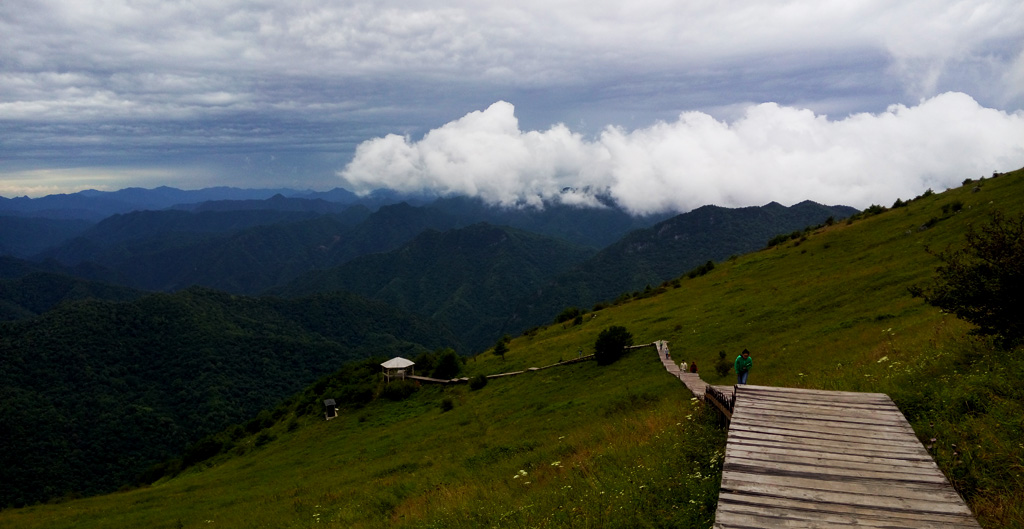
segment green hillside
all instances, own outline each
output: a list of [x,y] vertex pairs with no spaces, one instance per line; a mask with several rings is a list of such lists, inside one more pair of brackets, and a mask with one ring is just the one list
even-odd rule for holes
[[788,207],[773,202],[763,206],[731,208],[708,205],[667,219],[647,228],[633,230],[580,265],[558,276],[517,304],[514,317],[528,326],[552,318],[566,306],[591,307],[596,303],[614,299],[624,292],[636,291],[677,277],[712,260],[721,260],[758,249],[774,236],[825,223],[827,219],[844,219],[856,213],[856,209],[845,206],[825,206],[808,200]]
[[[651,349],[638,349],[608,367],[587,362],[492,380],[482,388],[425,386],[403,400],[379,399],[365,406],[345,405],[338,420],[294,414],[341,392],[327,379],[284,405],[279,422],[260,434],[240,437],[227,453],[152,486],[111,495],[0,512],[0,527],[710,527],[725,436],[677,382],[664,372]],[[1023,170],[908,201],[895,209],[871,208],[857,219],[776,241],[774,247],[719,263],[706,275],[665,284],[649,293],[584,316],[581,324],[555,324],[512,340],[504,360],[488,353],[466,362],[466,374],[507,372],[574,358],[578,349],[589,351],[601,329],[623,324],[639,343],[668,339],[675,360],[696,361],[709,383],[731,383],[732,375],[718,376],[713,368],[721,350],[731,360],[743,347],[753,351],[752,384],[889,392],[984,527],[1024,527],[1023,391],[1018,380],[1024,361],[968,334],[970,326],[909,295],[908,287],[930,280],[939,260],[924,250],[962,244],[967,225],[984,225],[996,209],[1014,217],[1024,211]]]

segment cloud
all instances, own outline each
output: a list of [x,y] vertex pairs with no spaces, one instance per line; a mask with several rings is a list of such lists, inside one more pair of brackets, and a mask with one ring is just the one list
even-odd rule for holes
[[742,117],[728,123],[701,112],[683,112],[676,120],[629,131],[612,126],[590,139],[560,124],[543,131],[521,131],[511,103],[499,102],[428,132],[419,140],[391,134],[359,144],[353,160],[338,174],[351,189],[363,192],[382,187],[411,192],[472,195],[502,206],[539,205],[549,200],[594,205],[605,195],[633,213],[689,210],[705,204],[739,207],[776,201],[787,204],[809,199],[828,204],[845,204],[863,208],[873,203],[887,204],[898,198],[911,198],[930,188],[940,190],[980,176],[1024,166],[1024,112],[1009,113],[980,106],[970,95],[946,92],[912,107],[895,105],[880,113],[859,113],[837,120],[803,109],[768,103],[748,107]]
[[[242,113],[267,100],[274,103],[318,98],[321,104],[346,96],[344,92],[307,90],[296,85],[296,81],[318,85],[367,79],[441,87],[467,83],[528,89],[608,85],[636,79],[766,76],[781,80],[842,64],[860,70],[867,61],[885,58],[883,72],[913,98],[934,96],[941,91],[991,91],[993,97],[1019,91],[1002,72],[1014,66],[1024,46],[1024,11],[1016,1],[850,2],[799,0],[771,4],[751,0],[726,3],[639,1],[629,3],[526,0],[509,5],[475,2],[346,2],[339,5],[308,0],[281,3],[267,0],[200,3],[173,0],[133,2],[102,0],[11,0],[0,3],[0,50],[7,76],[0,76],[0,101],[18,120],[47,114],[146,119],[165,115],[171,119],[228,107]],[[754,100],[780,100],[775,94]]]
[[[883,111],[893,103],[911,105],[946,92],[965,92],[985,107],[1014,111],[1024,108],[1024,8],[1018,0],[936,0],[907,2],[811,0],[709,2],[537,0],[503,3],[456,0],[317,1],[227,0],[212,3],[181,0],[1,0],[0,9],[0,161],[15,160],[19,168],[120,166],[128,159],[139,168],[181,166],[179,175],[190,175],[193,160],[205,160],[210,174],[231,165],[218,159],[275,153],[313,160],[293,165],[314,186],[334,185],[338,161],[311,166],[329,157],[347,159],[360,142],[394,132],[420,137],[451,119],[499,100],[516,102],[520,129],[539,131],[518,140],[524,148],[578,135],[597,137],[607,123],[636,132],[659,120],[673,123],[682,111],[700,111],[735,128],[751,104],[766,101],[834,116]],[[575,141],[587,152],[558,151],[549,180],[571,183],[572,157],[611,156],[602,144]],[[224,171],[222,184],[247,186],[251,170]],[[483,189],[505,201],[521,194],[517,183]],[[589,201],[594,194],[580,190],[576,198]]]

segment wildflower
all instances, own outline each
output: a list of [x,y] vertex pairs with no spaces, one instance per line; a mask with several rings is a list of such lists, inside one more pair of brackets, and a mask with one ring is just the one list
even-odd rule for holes
[[561,467],[561,461],[559,460],[560,461],[555,461],[551,463],[551,466]]
[[527,474],[528,473],[524,470],[520,469],[517,474],[513,477],[513,479],[517,479],[520,477],[525,477]]
[[875,363],[880,363],[888,361],[888,355],[882,357]]

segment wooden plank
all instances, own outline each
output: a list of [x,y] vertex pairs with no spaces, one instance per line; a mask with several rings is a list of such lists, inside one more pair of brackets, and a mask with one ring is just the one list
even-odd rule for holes
[[813,409],[795,410],[772,408],[760,408],[747,405],[738,406],[735,407],[737,413],[749,414],[754,416],[758,419],[777,420],[807,420],[817,422],[826,422],[840,424],[861,425],[892,430],[906,430],[911,427],[906,421],[892,415],[877,413],[872,417],[859,417],[840,415],[829,413],[814,413]]
[[797,529],[828,529],[836,527],[903,529],[961,529],[978,528],[978,525],[968,525],[969,522],[957,523],[940,523],[928,521],[905,520],[901,523],[895,520],[876,521],[864,520],[854,517],[831,517],[827,519],[813,518],[801,518],[794,515],[792,511],[786,510],[777,514],[773,513],[724,512],[716,515],[714,528],[774,528]]
[[933,460],[920,458],[910,459],[903,459],[888,457],[867,456],[856,454],[831,452],[815,450],[754,446],[748,446],[740,444],[729,444],[730,448],[734,449],[733,454],[740,456],[748,454],[752,457],[759,455],[770,457],[774,456],[812,460],[821,462],[827,461],[837,465],[878,465],[889,468],[924,469],[933,474],[937,468]]
[[[753,427],[745,426],[749,429],[760,427],[773,430],[784,435],[797,434],[810,434],[826,436],[826,438],[841,439],[847,438],[856,441],[875,440],[879,442],[885,441],[909,443],[904,435],[897,432],[869,431],[865,429],[851,428],[843,428],[836,425],[822,424],[816,424],[811,421],[798,422],[792,421],[775,421],[768,425]],[[749,420],[747,415],[734,410],[734,419],[742,421]],[[916,437],[912,438],[916,443]]]
[[760,455],[755,453],[734,451],[726,453],[733,468],[757,468],[766,474],[785,473],[791,476],[804,475],[810,477],[827,476],[823,479],[844,479],[848,478],[869,479],[881,479],[893,481],[946,484],[944,477],[936,474],[934,468],[886,465],[866,463],[840,462],[833,460],[822,460],[791,455],[769,454]]
[[791,443],[795,445],[805,445],[812,444],[824,446],[832,446],[836,443],[841,445],[846,444],[852,447],[866,445],[865,449],[873,450],[890,451],[897,449],[901,451],[916,451],[922,454],[927,454],[915,439],[895,439],[883,444],[878,443],[877,438],[873,436],[859,437],[851,437],[844,433],[829,431],[821,432],[811,431],[796,425],[777,424],[751,425],[741,423],[729,432],[730,437],[734,436],[738,439],[755,439]]
[[743,392],[753,396],[769,394],[780,395],[809,396],[818,396],[830,401],[836,401],[849,400],[861,402],[871,402],[875,401],[884,402],[892,402],[885,393],[873,393],[804,389],[800,388],[748,385],[738,386]]
[[[762,494],[777,494],[792,498],[813,499],[817,501],[832,501],[845,495],[844,501],[855,504],[899,506],[905,507],[907,503],[893,503],[898,500],[914,502],[941,503],[956,503],[960,497],[950,487],[934,484],[908,484],[890,489],[880,489],[875,482],[861,481],[834,481],[810,478],[792,477],[782,480],[776,476],[745,473],[741,471],[731,471],[723,476],[720,490],[733,492],[740,491]],[[970,512],[961,504],[961,508],[944,510],[943,512]]]
[[872,470],[848,469],[825,465],[818,465],[770,461],[737,457],[730,457],[727,452],[726,457],[727,461],[724,468],[733,468],[749,473],[761,472],[767,474],[791,477],[803,477],[819,479],[825,478],[837,481],[858,480],[878,481],[880,486],[894,485],[900,482],[947,484],[943,475],[925,474],[897,474],[893,472]]
[[829,401],[820,397],[777,394],[770,394],[758,395],[752,398],[750,393],[747,393],[747,402],[754,404],[766,403],[765,404],[777,403],[785,405],[791,404],[796,405],[810,405],[827,406],[848,409],[871,410],[879,409],[881,407],[890,407],[895,408],[894,403],[882,401],[846,400]]
[[897,447],[901,449],[914,449],[925,450],[915,438],[910,437],[890,439],[885,443],[879,443],[877,436],[870,436],[850,435],[846,432],[841,432],[825,428],[813,428],[805,424],[800,425],[780,423],[766,424],[745,424],[741,422],[730,427],[730,435],[734,432],[741,434],[753,436],[776,436],[793,440],[790,442],[814,442],[818,440],[842,442],[848,442],[852,444],[869,444],[881,449]]
[[[862,407],[838,406],[817,403],[767,402],[759,400],[754,402],[744,402],[742,408],[748,410],[765,410],[788,411],[794,413],[814,413],[824,417],[865,418],[877,418],[886,416],[885,410],[881,409],[877,406]],[[896,420],[895,417],[889,420]]]
[[917,462],[934,463],[931,457],[925,452],[909,452],[901,450],[883,449],[874,449],[872,444],[859,444],[851,447],[847,442],[821,441],[806,443],[796,443],[781,441],[768,440],[756,437],[745,437],[730,435],[729,443],[740,448],[759,451],[776,449],[789,450],[800,450],[808,453],[819,454],[824,454],[837,457],[859,457],[885,461],[902,462]]
[[873,527],[891,527],[894,523],[898,526],[920,527],[923,523],[926,527],[944,526],[951,527],[963,527],[965,522],[969,522],[970,515],[951,513],[939,513],[874,505],[851,505],[847,503],[827,502],[787,498],[772,494],[756,495],[743,495],[732,493],[724,493],[720,495],[721,506],[731,513],[764,514],[782,516],[788,514],[795,519],[811,520],[834,523],[858,523]]

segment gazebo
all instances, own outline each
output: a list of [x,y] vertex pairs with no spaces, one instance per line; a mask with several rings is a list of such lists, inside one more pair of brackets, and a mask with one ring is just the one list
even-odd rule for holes
[[414,366],[414,362],[401,357],[396,357],[381,364],[384,370],[384,373],[390,383],[391,377],[400,377],[404,380],[407,369],[412,375],[414,372],[411,366]]

